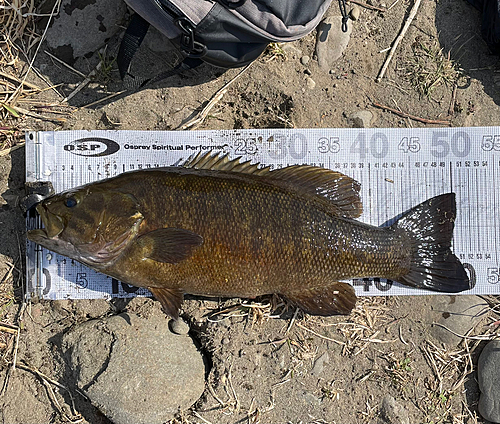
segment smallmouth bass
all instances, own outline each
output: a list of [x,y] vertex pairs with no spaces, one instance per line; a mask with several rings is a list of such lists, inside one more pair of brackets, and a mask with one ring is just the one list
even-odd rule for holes
[[454,293],[469,289],[469,280],[463,266],[451,250],[456,207],[454,193],[444,194],[425,201],[404,214],[391,227],[376,227],[354,220],[362,214],[359,183],[347,176],[332,170],[306,165],[298,165],[272,171],[255,164],[208,153],[191,158],[181,166],[135,171],[66,191],[43,200],[37,206],[44,228],[27,232],[30,240],[128,284],[148,288],[172,317],[177,318],[184,294],[243,298],[275,293],[281,295],[308,313],[319,315],[348,314],[355,305],[356,297],[352,286],[339,280],[370,277],[388,278],[409,286]]

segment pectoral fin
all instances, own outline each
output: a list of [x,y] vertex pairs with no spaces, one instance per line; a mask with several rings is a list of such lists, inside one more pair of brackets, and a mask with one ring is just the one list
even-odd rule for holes
[[175,228],[163,228],[152,231],[143,235],[138,238],[137,242],[143,250],[145,257],[159,262],[175,264],[184,260],[191,256],[193,249],[203,243],[203,237],[188,230]]
[[172,318],[177,319],[179,318],[179,310],[183,301],[183,292],[179,290],[173,289],[162,288],[148,287],[148,288],[154,296],[162,305],[164,309]]
[[356,299],[354,288],[349,284],[341,282],[336,282],[323,287],[319,287],[311,289],[305,289],[296,292],[283,294],[285,297],[304,311],[312,315],[330,316],[331,315],[345,315],[349,314],[355,305]]

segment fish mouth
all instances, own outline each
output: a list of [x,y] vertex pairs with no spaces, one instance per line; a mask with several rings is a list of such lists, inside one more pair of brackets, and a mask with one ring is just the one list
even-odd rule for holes
[[31,241],[38,242],[38,240],[45,240],[55,238],[64,230],[64,225],[62,220],[59,216],[48,211],[43,204],[36,205],[36,209],[40,216],[44,227],[45,228],[32,230],[28,231],[28,237]]

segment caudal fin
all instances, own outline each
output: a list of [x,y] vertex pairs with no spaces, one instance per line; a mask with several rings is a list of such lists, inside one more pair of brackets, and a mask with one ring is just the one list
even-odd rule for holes
[[454,223],[456,215],[456,204],[454,192],[434,197],[413,208],[396,222],[392,227],[406,230],[412,241],[412,254],[410,270],[406,275],[398,278],[399,282],[410,286],[443,292],[457,293],[471,288],[468,276],[463,266],[459,260],[451,251],[451,242],[453,235]]

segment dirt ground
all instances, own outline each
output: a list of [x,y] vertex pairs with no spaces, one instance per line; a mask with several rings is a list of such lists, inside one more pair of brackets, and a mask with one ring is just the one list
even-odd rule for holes
[[[407,411],[411,423],[468,423],[483,422],[477,411],[478,393],[475,364],[484,342],[466,339],[458,346],[443,347],[429,335],[430,327],[427,314],[434,297],[424,296],[415,298],[363,298],[349,317],[317,318],[287,308],[276,299],[261,299],[248,305],[239,299],[211,300],[188,297],[181,314],[192,326],[191,332],[210,362],[206,392],[191,410],[182,411],[171,423],[372,423],[381,419],[381,401],[389,394]],[[367,110],[373,113],[372,127],[432,126],[373,106],[378,103],[420,118],[446,120],[453,126],[481,126],[500,125],[500,65],[480,37],[480,14],[463,0],[424,0],[415,18],[381,82],[374,82],[390,46],[405,22],[413,1],[399,0],[385,13],[362,7],[346,51],[328,72],[319,69],[315,56],[315,32],[287,47],[273,46],[234,82],[197,129],[269,128],[274,127],[351,127],[353,113]],[[24,193],[24,149],[20,148],[0,155],[0,221],[2,228],[0,251],[0,421],[6,423],[78,422],[101,423],[110,422],[75,390],[59,349],[62,335],[80,322],[125,310],[146,313],[159,304],[149,299],[102,301],[59,301],[22,304],[25,235],[24,218],[16,206],[16,198]],[[40,88],[56,87],[24,96],[18,104],[22,112],[2,111],[0,140],[4,149],[21,142],[23,130],[102,129],[175,130],[196,116],[217,91],[236,76],[240,70],[224,71],[206,66],[135,93],[127,92],[92,106],[87,105],[124,89],[114,66],[103,66],[93,81],[64,105],[54,107],[84,79],[44,54],[43,45],[26,80]],[[171,54],[153,52],[144,47],[138,52],[130,73],[144,77],[153,76],[176,60]],[[23,56],[15,64],[2,66],[2,71],[22,78],[28,68]],[[77,61],[74,66],[86,75],[102,60],[97,55]],[[492,312],[474,331],[477,336],[491,332],[490,323],[500,318]],[[110,40],[107,50],[110,60],[116,55],[118,38]],[[54,383],[67,386],[74,400],[74,409],[68,391]],[[306,80],[311,77],[317,85],[311,89]],[[301,60],[304,55],[311,58],[306,67]],[[493,306],[499,299],[491,297],[487,299]],[[383,1],[373,0],[372,5],[383,6]],[[47,376],[42,379],[34,370]]]

